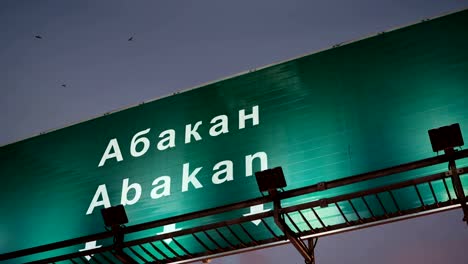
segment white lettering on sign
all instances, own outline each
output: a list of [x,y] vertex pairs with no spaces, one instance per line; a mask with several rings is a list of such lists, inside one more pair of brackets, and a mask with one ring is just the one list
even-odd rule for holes
[[213,118],[210,122],[210,124],[216,124],[212,126],[209,131],[210,136],[218,136],[222,134],[227,133],[229,132],[228,127],[228,117],[225,115],[221,115]]
[[198,141],[202,139],[200,135],[197,131],[199,127],[202,123],[202,121],[198,121],[193,128],[191,124],[186,125],[185,134],[185,143],[187,144],[191,142],[191,141],[192,135],[196,141]]
[[102,167],[105,163],[107,159],[109,159],[116,158],[118,162],[122,161],[123,159],[118,142],[116,138],[112,139],[111,139],[99,163],[98,167]]
[[201,188],[203,187],[196,177],[197,173],[202,169],[202,167],[196,168],[191,174],[189,168],[189,163],[185,163],[183,166],[182,185],[182,192],[184,192],[188,191],[189,183],[191,183],[196,189]]
[[157,143],[157,149],[161,151],[166,149],[175,147],[175,134],[176,136],[175,130],[170,129],[160,133],[159,138],[164,138]]
[[258,152],[253,155],[249,155],[245,157],[245,161],[246,165],[245,170],[246,168],[246,176],[252,176],[253,174],[253,163],[254,159],[259,159],[260,161],[260,171],[262,171],[268,169],[268,161],[267,154],[264,152]]
[[248,119],[252,119],[252,125],[255,126],[259,124],[259,111],[258,106],[254,106],[252,109],[252,113],[248,115],[245,114],[245,110],[243,109],[239,111],[239,129],[244,129],[245,127],[245,121]]
[[[170,176],[160,176],[155,178],[151,185],[152,189],[148,192],[140,183],[134,182],[129,185],[130,179],[128,178],[122,180],[122,188],[120,202],[124,206],[137,204],[141,197],[148,195],[153,199],[158,199],[172,195],[171,188],[175,188],[171,184],[172,180]],[[192,166],[188,163],[183,163],[181,171],[181,175],[182,181],[179,190],[182,192],[204,188],[203,184],[208,184],[210,178],[203,171],[203,167],[198,167]],[[224,160],[215,164],[212,169],[211,182],[215,185],[219,185],[234,180],[234,163],[230,160]],[[98,186],[94,196],[87,210],[86,215],[92,214],[95,208],[100,207],[109,208],[111,204],[107,190],[106,185],[103,184]],[[252,173],[255,161],[262,170],[266,169],[268,164],[268,155],[264,152],[258,152],[254,154],[245,156],[245,177],[250,177]]]
[[[148,138],[141,136],[150,132],[150,128],[147,129],[139,132],[134,135],[131,141],[130,150],[131,155],[134,157],[139,157],[145,154],[149,148],[150,146],[150,142]],[[137,146],[142,144],[143,145],[141,150],[137,151]]]
[[[141,157],[148,153],[151,145],[151,128],[146,129],[138,132],[130,139],[130,155],[136,158]],[[114,159],[119,162],[124,160],[117,138],[112,138],[109,142],[105,151],[100,160],[97,167],[101,167],[105,165],[107,160]],[[208,135],[214,137],[229,133],[229,119],[227,115],[219,115],[212,118],[210,122],[211,126],[208,131]],[[250,114],[246,114],[246,110],[244,109],[239,110],[238,117],[238,130],[245,129],[247,121],[251,119],[252,126],[258,126],[260,121],[258,105],[252,107]],[[159,133],[159,141],[156,145],[156,150],[163,151],[176,146],[176,131],[173,129],[169,129]],[[194,124],[189,124],[185,125],[184,137],[184,143],[188,144],[194,141],[201,141],[203,138],[200,133],[200,129],[203,123],[202,121],[198,121]]]
[[[123,205],[131,205],[137,203],[141,196],[141,185],[137,183],[133,183],[129,186],[128,184],[129,180],[128,178],[123,180],[122,190],[121,203]],[[134,195],[132,199],[130,199],[128,198],[128,194],[129,190],[134,190]]]
[[[106,185],[104,184],[100,185],[99,185],[95,194],[86,213],[86,215],[92,214],[93,211],[95,207],[102,206],[105,208],[111,207],[110,201],[109,198],[107,191]],[[103,200],[99,201],[99,199],[101,196]]]
[[[120,204],[127,206],[136,204],[142,199],[149,197],[154,200],[170,196],[176,189],[182,193],[202,189],[208,184],[219,185],[228,182],[234,181],[234,163],[230,160],[225,160],[217,162],[213,167],[210,175],[206,175],[208,172],[201,167],[186,162],[181,167],[179,180],[175,181],[179,186],[174,186],[171,176],[166,175],[157,177],[153,180],[151,186],[145,186],[128,178],[122,180],[122,186],[120,194]],[[176,135],[184,135],[183,142],[187,144],[201,140],[207,136],[202,134],[207,132],[210,137],[217,137],[230,132],[229,123],[229,117],[226,115],[217,115],[211,119],[210,123],[211,127],[207,131],[202,128],[203,123],[201,120],[194,123],[186,124],[183,132],[178,133],[173,129],[168,129],[160,132],[157,138],[151,134],[151,127],[137,132],[132,136],[130,142],[129,153],[122,153],[117,138],[111,138],[97,166],[102,167],[107,163],[120,162],[124,160],[124,156],[138,158],[153,152],[152,150],[164,151],[168,149],[176,147]],[[251,155],[245,156],[245,177],[249,177],[253,175],[254,171],[254,167],[263,170],[268,169],[268,158],[266,152],[258,152]],[[246,129],[247,125],[254,127],[260,124],[259,110],[259,106],[255,105],[248,111],[242,109],[238,111],[238,130]],[[85,215],[93,214],[95,208],[102,207],[107,208],[111,206],[111,201],[105,184],[100,184],[97,189]],[[113,201],[118,200],[114,196]],[[159,140],[153,143],[152,140]],[[150,147],[155,144],[154,148]]]
[[[154,185],[158,186],[154,188],[153,189],[151,192],[151,198],[153,199],[157,199],[165,196],[169,196],[170,195],[171,179],[169,176],[162,176],[155,179],[152,184],[154,187]],[[161,191],[160,190],[162,189],[161,193],[157,191]],[[162,185],[161,183],[162,181]]]
[[[213,168],[214,172],[216,170],[220,170],[214,174],[213,174],[212,178],[212,182],[215,184],[219,184],[223,183],[227,181],[232,181],[233,179],[233,162],[229,160],[225,160],[227,161],[222,161],[216,164]],[[223,165],[225,168],[221,170],[218,169],[220,169]],[[221,176],[225,176],[223,177],[221,179]]]

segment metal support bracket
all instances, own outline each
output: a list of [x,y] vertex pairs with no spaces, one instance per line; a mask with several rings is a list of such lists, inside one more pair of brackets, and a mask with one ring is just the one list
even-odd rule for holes
[[449,169],[451,176],[452,182],[457,198],[460,202],[464,214],[463,221],[464,221],[468,224],[468,208],[467,201],[460,178],[459,173],[460,173],[458,169],[456,168],[456,164],[454,160],[450,160],[449,163]]
[[281,202],[277,194],[277,190],[269,191],[269,195],[273,198],[274,212],[274,220],[277,225],[283,232],[292,244],[304,258],[306,264],[315,264],[315,259],[314,250],[317,243],[317,239],[312,239],[312,238],[308,240],[308,244],[304,243],[297,234],[293,231],[291,229],[286,223],[284,219],[284,215],[280,213],[281,207]]
[[317,184],[317,187],[318,191],[322,191],[327,189],[326,182],[321,182]]
[[114,239],[113,240],[113,253],[116,258],[120,261],[125,264],[134,264],[138,263],[134,260],[127,254],[123,251],[124,233],[123,228],[124,228],[123,224],[121,227],[120,225],[118,226],[111,227],[111,231],[113,234]]

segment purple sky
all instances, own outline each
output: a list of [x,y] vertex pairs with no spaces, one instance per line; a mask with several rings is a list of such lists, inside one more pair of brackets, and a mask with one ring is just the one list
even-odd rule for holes
[[[382,31],[414,23],[426,18],[468,8],[468,1],[442,0],[407,0],[377,1],[365,0],[343,1],[175,1],[40,1],[4,0],[0,3],[0,146],[46,131],[91,118],[113,110],[126,107],[241,72],[320,50],[341,42],[361,38]],[[461,220],[461,210],[449,212],[322,238],[317,247],[317,260],[319,264],[336,263],[466,263],[467,228]],[[212,264],[259,263],[304,263],[292,246],[283,246],[212,260]],[[34,35],[41,35],[43,39],[36,39]],[[133,42],[126,41],[133,35]]]

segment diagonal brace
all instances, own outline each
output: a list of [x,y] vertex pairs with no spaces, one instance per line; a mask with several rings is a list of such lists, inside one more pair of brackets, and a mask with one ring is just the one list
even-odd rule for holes
[[316,241],[315,239],[315,243],[309,239],[309,245],[305,244],[297,235],[286,223],[284,219],[284,215],[280,213],[281,207],[281,203],[279,198],[277,195],[277,190],[270,190],[269,195],[273,198],[274,212],[274,220],[277,225],[283,232],[292,244],[304,258],[306,264],[315,264],[314,247],[315,249]]

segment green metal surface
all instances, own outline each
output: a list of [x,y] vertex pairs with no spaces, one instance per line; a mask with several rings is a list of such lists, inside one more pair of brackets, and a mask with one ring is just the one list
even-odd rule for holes
[[[460,12],[386,33],[211,84],[8,145],[0,147],[0,208],[1,212],[0,239],[0,253],[4,253],[103,231],[103,223],[100,213],[101,206],[96,207],[91,215],[86,213],[99,186],[105,184],[112,205],[121,204],[123,180],[128,178],[128,184],[138,183],[141,187],[141,197],[136,203],[125,206],[131,224],[136,224],[245,200],[260,196],[254,176],[246,176],[246,156],[261,152],[267,153],[269,168],[283,166],[288,190],[433,156],[426,130],[459,122],[464,135],[468,135],[468,36],[466,30],[468,10]],[[289,200],[290,205],[319,198],[323,195],[337,195],[445,170],[445,166],[436,166],[394,176]],[[149,149],[141,157],[133,157],[130,152],[132,139],[135,134],[148,128]],[[213,175],[227,167],[213,168],[217,163],[228,160],[233,164],[233,179],[219,184],[213,183]],[[124,160],[108,159],[103,166],[97,167],[112,138],[116,138]],[[151,191],[162,183],[152,184],[159,176],[170,176],[170,194],[154,200]],[[159,134],[169,129],[175,130],[175,147],[158,151]],[[187,191],[182,191],[184,164],[189,164],[189,173],[203,167],[195,176],[203,187],[197,188],[189,182]],[[209,123],[212,119],[221,115],[227,115],[228,132],[211,137],[210,130],[220,122]],[[256,125],[248,118],[243,129],[239,128],[239,111],[244,109],[249,115],[257,105],[259,121]],[[403,209],[419,205],[419,199],[402,191],[398,198]],[[194,126],[199,121],[203,121],[197,131],[202,139],[198,141],[192,136],[190,144],[185,141],[186,124]],[[338,210],[325,207],[321,213],[330,225],[342,220]],[[442,200],[447,198],[441,184],[433,187]],[[253,172],[261,169],[259,159],[253,159]],[[223,215],[230,218],[239,213],[247,214],[249,210]],[[128,192],[129,201],[136,195],[133,189]],[[344,214],[351,214],[351,209],[344,206]],[[382,202],[390,204],[389,197],[384,197]],[[141,152],[143,144],[138,144],[136,150]],[[464,178],[464,189],[468,191],[468,184]],[[220,173],[220,178],[226,177],[227,173]],[[259,228],[251,223],[251,230]],[[355,205],[359,211],[364,205]],[[467,165],[466,160],[457,165]],[[264,232],[256,232],[260,238]]]

